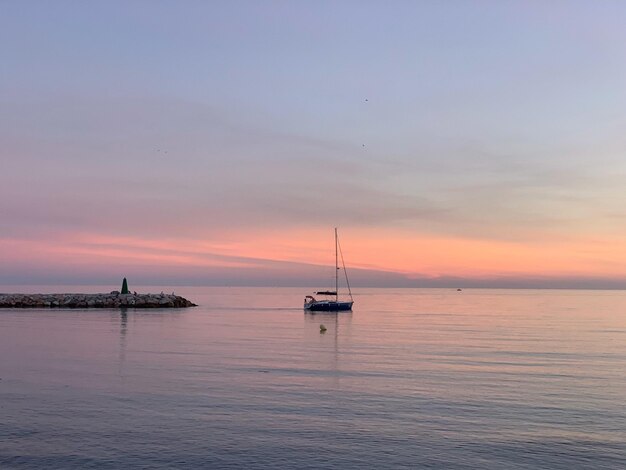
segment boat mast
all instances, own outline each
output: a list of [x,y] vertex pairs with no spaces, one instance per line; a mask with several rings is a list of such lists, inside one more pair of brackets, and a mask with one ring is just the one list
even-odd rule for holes
[[338,270],[339,270],[338,263],[338,242],[337,233],[337,229],[335,226],[335,287],[336,301],[338,301]]
[[337,244],[339,249],[339,253],[341,258],[343,271],[344,271],[346,282],[347,287],[351,302],[352,300],[353,302],[353,297],[352,295],[349,281],[346,268],[342,250],[337,238]]

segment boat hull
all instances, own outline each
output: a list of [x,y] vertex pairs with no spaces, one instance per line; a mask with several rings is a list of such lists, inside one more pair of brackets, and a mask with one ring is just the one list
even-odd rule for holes
[[351,311],[353,303],[352,301],[347,301],[343,302],[339,301],[316,301],[314,302],[307,303],[303,306],[305,310],[314,311]]

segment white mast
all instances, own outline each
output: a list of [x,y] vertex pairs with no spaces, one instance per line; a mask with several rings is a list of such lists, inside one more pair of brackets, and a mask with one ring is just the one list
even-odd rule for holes
[[338,242],[337,233],[337,229],[335,226],[335,287],[336,301],[338,301],[338,269],[339,271],[338,262]]

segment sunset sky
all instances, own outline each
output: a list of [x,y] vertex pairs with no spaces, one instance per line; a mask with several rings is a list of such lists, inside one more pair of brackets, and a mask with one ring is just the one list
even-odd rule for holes
[[217,1],[43,2],[3,1],[0,8],[0,284],[116,283],[125,275],[136,284],[251,285],[326,286],[333,275],[333,226],[339,228],[345,258],[356,286],[626,287],[626,1],[509,1]]

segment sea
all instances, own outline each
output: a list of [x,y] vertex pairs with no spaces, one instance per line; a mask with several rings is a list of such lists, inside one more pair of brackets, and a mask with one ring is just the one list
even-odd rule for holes
[[[196,308],[151,310],[55,309],[0,309],[0,469],[567,469],[626,469],[626,291],[570,290],[406,289],[355,289],[353,312],[307,313],[301,307],[309,288],[147,287],[130,286],[139,292],[174,292],[199,304]],[[3,286],[1,292],[109,292],[113,287],[57,286]]]

